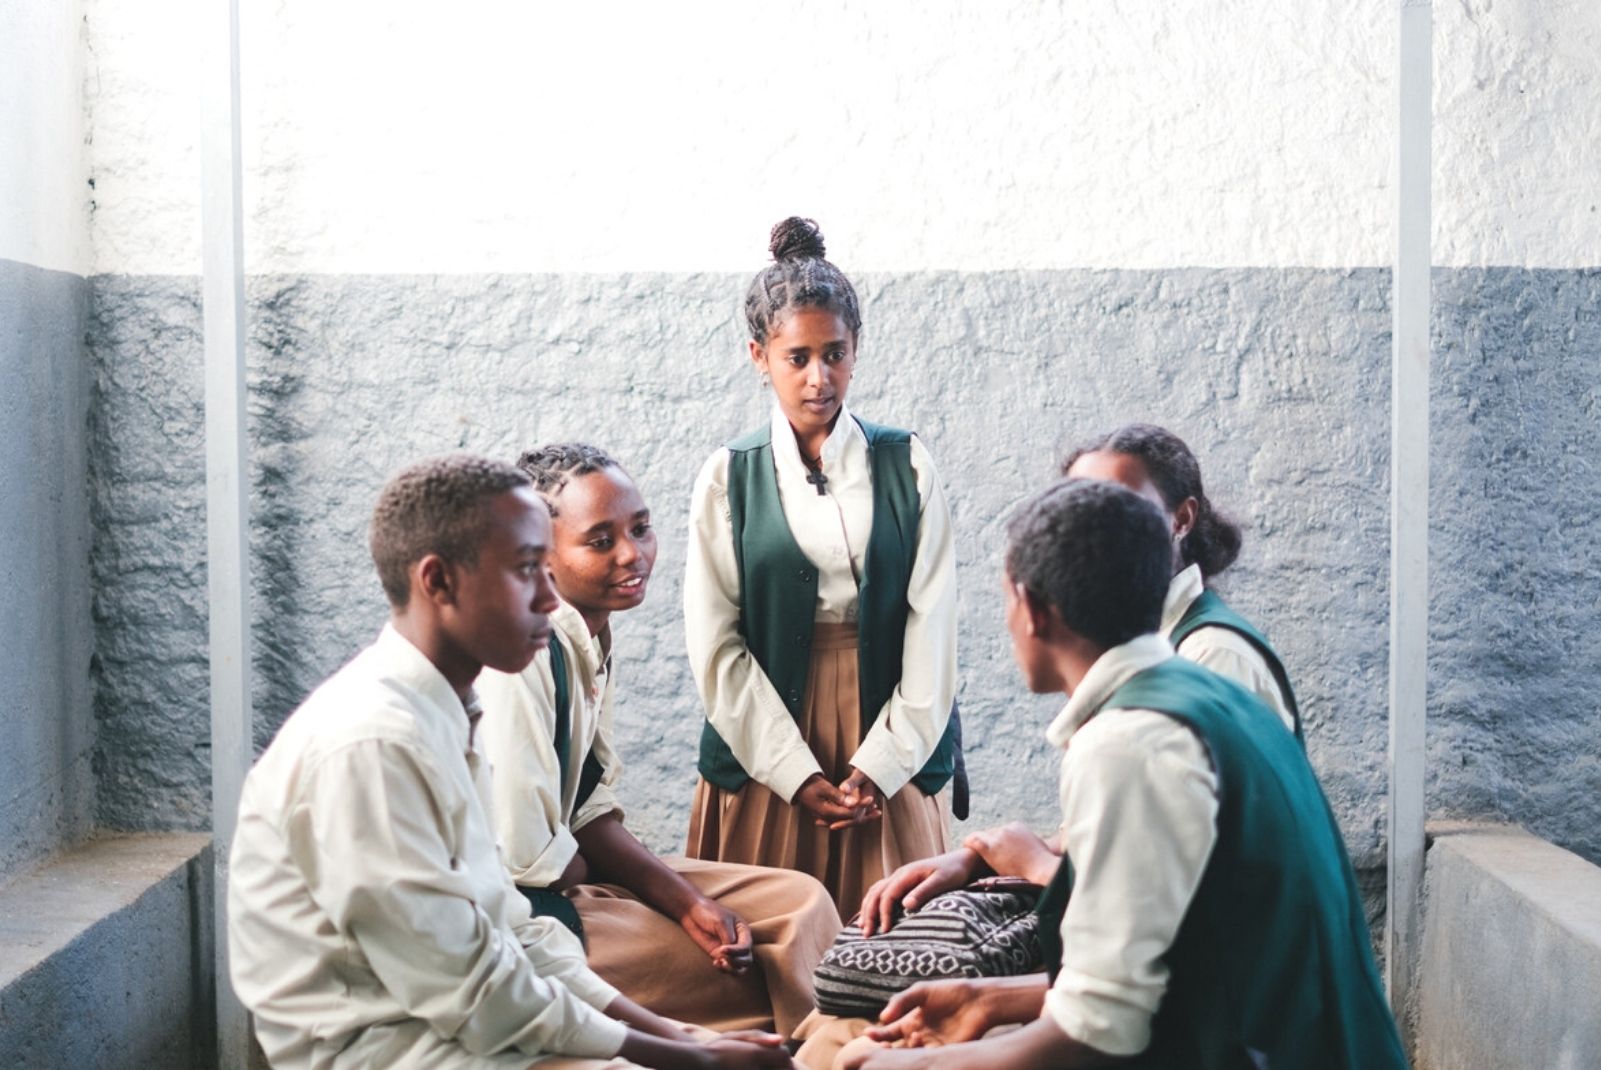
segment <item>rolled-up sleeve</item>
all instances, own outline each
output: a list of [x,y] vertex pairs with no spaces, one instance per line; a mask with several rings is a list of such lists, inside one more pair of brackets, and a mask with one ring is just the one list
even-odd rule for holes
[[[454,811],[441,774],[424,751],[397,741],[362,740],[329,753],[303,781],[290,824],[290,843],[317,904],[339,930],[355,942],[385,990],[411,1014],[474,1054],[512,1050],[608,1059],[620,1050],[627,1031],[560,979],[586,968],[557,937],[528,928],[535,946],[525,950],[513,929],[497,925],[477,903],[472,873],[449,852],[447,830]],[[535,958],[555,975],[543,977]]]
[[691,668],[710,722],[742,766],[754,778],[787,802],[792,800],[805,780],[822,771],[786,706],[740,635],[740,584],[726,491],[728,451],[719,449],[702,468],[692,492],[689,539],[684,586],[686,639]]
[[947,726],[956,688],[957,608],[954,540],[946,498],[932,460],[919,439],[912,437],[911,453],[921,504],[916,557],[907,590],[908,608],[900,681],[850,762],[870,777],[885,795],[895,795],[922,767],[933,754]]
[[1091,721],[1068,746],[1062,777],[1063,841],[1077,877],[1061,923],[1063,967],[1047,995],[1043,1013],[1072,1038],[1108,1055],[1134,1055],[1149,1045],[1153,1017],[1166,990],[1169,972],[1164,959],[1198,886],[1216,840],[1217,780],[1204,747],[1193,733],[1170,718],[1150,711],[1123,710]]
[[484,670],[474,685],[485,712],[481,729],[485,754],[493,770],[491,795],[495,833],[514,882],[531,887],[546,887],[561,878],[579,848],[562,819],[560,774],[549,722],[554,705],[554,690],[550,677],[548,653],[542,651],[520,675]]

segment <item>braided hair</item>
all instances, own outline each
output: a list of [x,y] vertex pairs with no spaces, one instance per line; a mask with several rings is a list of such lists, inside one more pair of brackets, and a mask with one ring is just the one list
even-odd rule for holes
[[558,443],[549,444],[526,451],[518,458],[516,465],[533,483],[535,489],[545,501],[553,517],[557,515],[556,497],[573,478],[601,471],[606,468],[621,468],[618,462],[599,448],[585,443]]
[[745,314],[751,338],[759,344],[764,344],[786,315],[796,308],[813,306],[839,314],[854,339],[860,332],[861,320],[859,301],[854,287],[839,269],[825,258],[825,247],[821,231],[813,220],[790,216],[772,228],[769,248],[774,262],[758,273],[749,288],[745,300]]
[[1199,565],[1204,577],[1210,578],[1226,570],[1238,557],[1243,539],[1240,526],[1216,510],[1205,494],[1198,461],[1185,442],[1170,431],[1151,424],[1130,424],[1082,445],[1070,453],[1060,469],[1064,476],[1077,460],[1088,453],[1107,452],[1138,458],[1170,513],[1190,497],[1198,503],[1195,524],[1179,545],[1183,563]]

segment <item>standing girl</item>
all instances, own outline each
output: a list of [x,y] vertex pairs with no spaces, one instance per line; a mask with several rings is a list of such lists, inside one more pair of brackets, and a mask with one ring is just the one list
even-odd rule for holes
[[862,326],[858,298],[849,280],[829,261],[816,224],[793,216],[772,229],[772,263],[755,277],[745,300],[751,362],[775,395],[770,420],[714,453],[700,470],[693,493],[685,591],[687,645],[706,712],[688,846],[691,857],[787,867],[810,873],[827,887],[844,914],[855,910],[868,886],[903,863],[945,851],[947,836],[942,790],[954,772],[955,610],[954,548],[947,506],[931,458],[914,434],[860,420],[845,408]]

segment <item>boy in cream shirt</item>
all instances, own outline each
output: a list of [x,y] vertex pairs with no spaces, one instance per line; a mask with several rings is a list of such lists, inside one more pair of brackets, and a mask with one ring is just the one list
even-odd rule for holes
[[587,969],[578,941],[549,919],[533,919],[505,873],[488,817],[488,770],[479,750],[479,709],[471,685],[485,665],[516,672],[547,643],[554,600],[545,566],[550,524],[543,504],[516,468],[459,455],[415,465],[386,484],[374,513],[370,545],[392,612],[378,640],[327,681],[291,716],[246,780],[230,863],[229,936],[232,980],[272,1065],[287,1068],[704,1066],[789,1065],[782,1049],[732,1038],[701,1046],[676,1026],[635,1005]]

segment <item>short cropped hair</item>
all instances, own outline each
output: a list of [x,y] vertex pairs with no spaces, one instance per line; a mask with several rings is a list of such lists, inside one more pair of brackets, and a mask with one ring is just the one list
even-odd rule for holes
[[432,553],[453,563],[474,564],[489,523],[489,501],[508,490],[531,485],[528,476],[511,465],[466,453],[424,460],[402,470],[386,483],[374,508],[370,528],[370,550],[389,603],[398,609],[408,604],[410,589],[409,570],[415,562]]
[[1156,505],[1118,484],[1073,478],[1051,486],[1020,506],[1008,522],[1005,566],[1009,577],[1058,613],[1067,628],[1107,649],[1158,629],[1172,570],[1172,555],[1167,522]]

